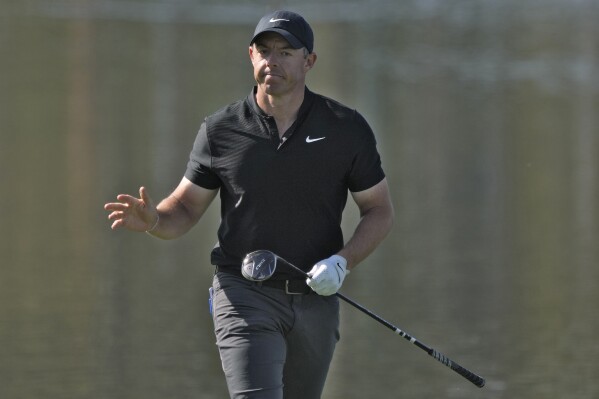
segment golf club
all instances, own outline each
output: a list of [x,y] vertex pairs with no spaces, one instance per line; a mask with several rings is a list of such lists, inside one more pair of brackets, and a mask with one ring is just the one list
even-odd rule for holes
[[[456,363],[441,353],[419,341],[418,340],[351,299],[338,292],[335,295],[371,317],[421,349],[440,362],[471,382],[481,389],[485,384],[485,379],[472,372]],[[278,261],[280,261],[303,276],[309,279],[310,275],[272,252],[267,250],[259,250],[247,254],[243,261],[241,269],[243,276],[250,281],[259,282],[264,281],[272,277],[275,273]]]

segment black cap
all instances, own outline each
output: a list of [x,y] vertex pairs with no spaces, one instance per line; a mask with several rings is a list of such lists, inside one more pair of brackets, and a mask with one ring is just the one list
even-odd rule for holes
[[314,39],[312,30],[310,26],[303,17],[296,13],[289,11],[280,10],[266,15],[258,22],[252,39],[249,45],[253,44],[259,35],[265,32],[275,32],[280,34],[290,43],[293,48],[299,48],[306,47],[309,52],[312,53]]

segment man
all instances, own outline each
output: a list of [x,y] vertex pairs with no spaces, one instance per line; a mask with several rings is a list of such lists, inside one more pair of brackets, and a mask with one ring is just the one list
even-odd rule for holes
[[[178,238],[195,225],[220,190],[222,220],[218,232],[218,242],[211,255],[211,262],[215,265],[213,311],[216,338],[231,398],[290,399],[320,399],[338,335],[339,303],[335,294],[347,274],[373,251],[391,229],[393,208],[373,133],[363,117],[355,111],[306,89],[305,78],[316,62],[312,29],[300,15],[287,11],[277,11],[265,16],[259,21],[249,47],[249,55],[257,84],[246,99],[231,104],[205,119],[198,133],[184,177],[174,192],[155,206],[144,187],[139,190],[139,198],[122,194],[117,196],[118,202],[105,204],[113,229],[122,228],[142,232],[164,239]],[[245,254],[258,249],[269,250],[309,272],[307,280],[280,266],[273,278],[259,284],[242,278],[240,267]],[[362,216],[351,238],[344,244],[340,223],[349,190]]]

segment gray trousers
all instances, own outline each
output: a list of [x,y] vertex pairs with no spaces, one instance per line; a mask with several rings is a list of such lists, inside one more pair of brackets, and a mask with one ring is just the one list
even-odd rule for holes
[[339,338],[339,302],[336,296],[323,297],[316,294],[290,295],[283,290],[259,285],[234,275],[220,272],[214,276],[213,315],[216,339],[231,399],[320,399],[335,346]]

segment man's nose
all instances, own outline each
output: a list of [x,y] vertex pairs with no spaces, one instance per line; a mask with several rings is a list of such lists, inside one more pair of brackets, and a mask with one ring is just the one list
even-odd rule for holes
[[278,65],[279,56],[273,52],[269,54],[266,60],[267,61],[267,65],[271,66],[275,66]]

